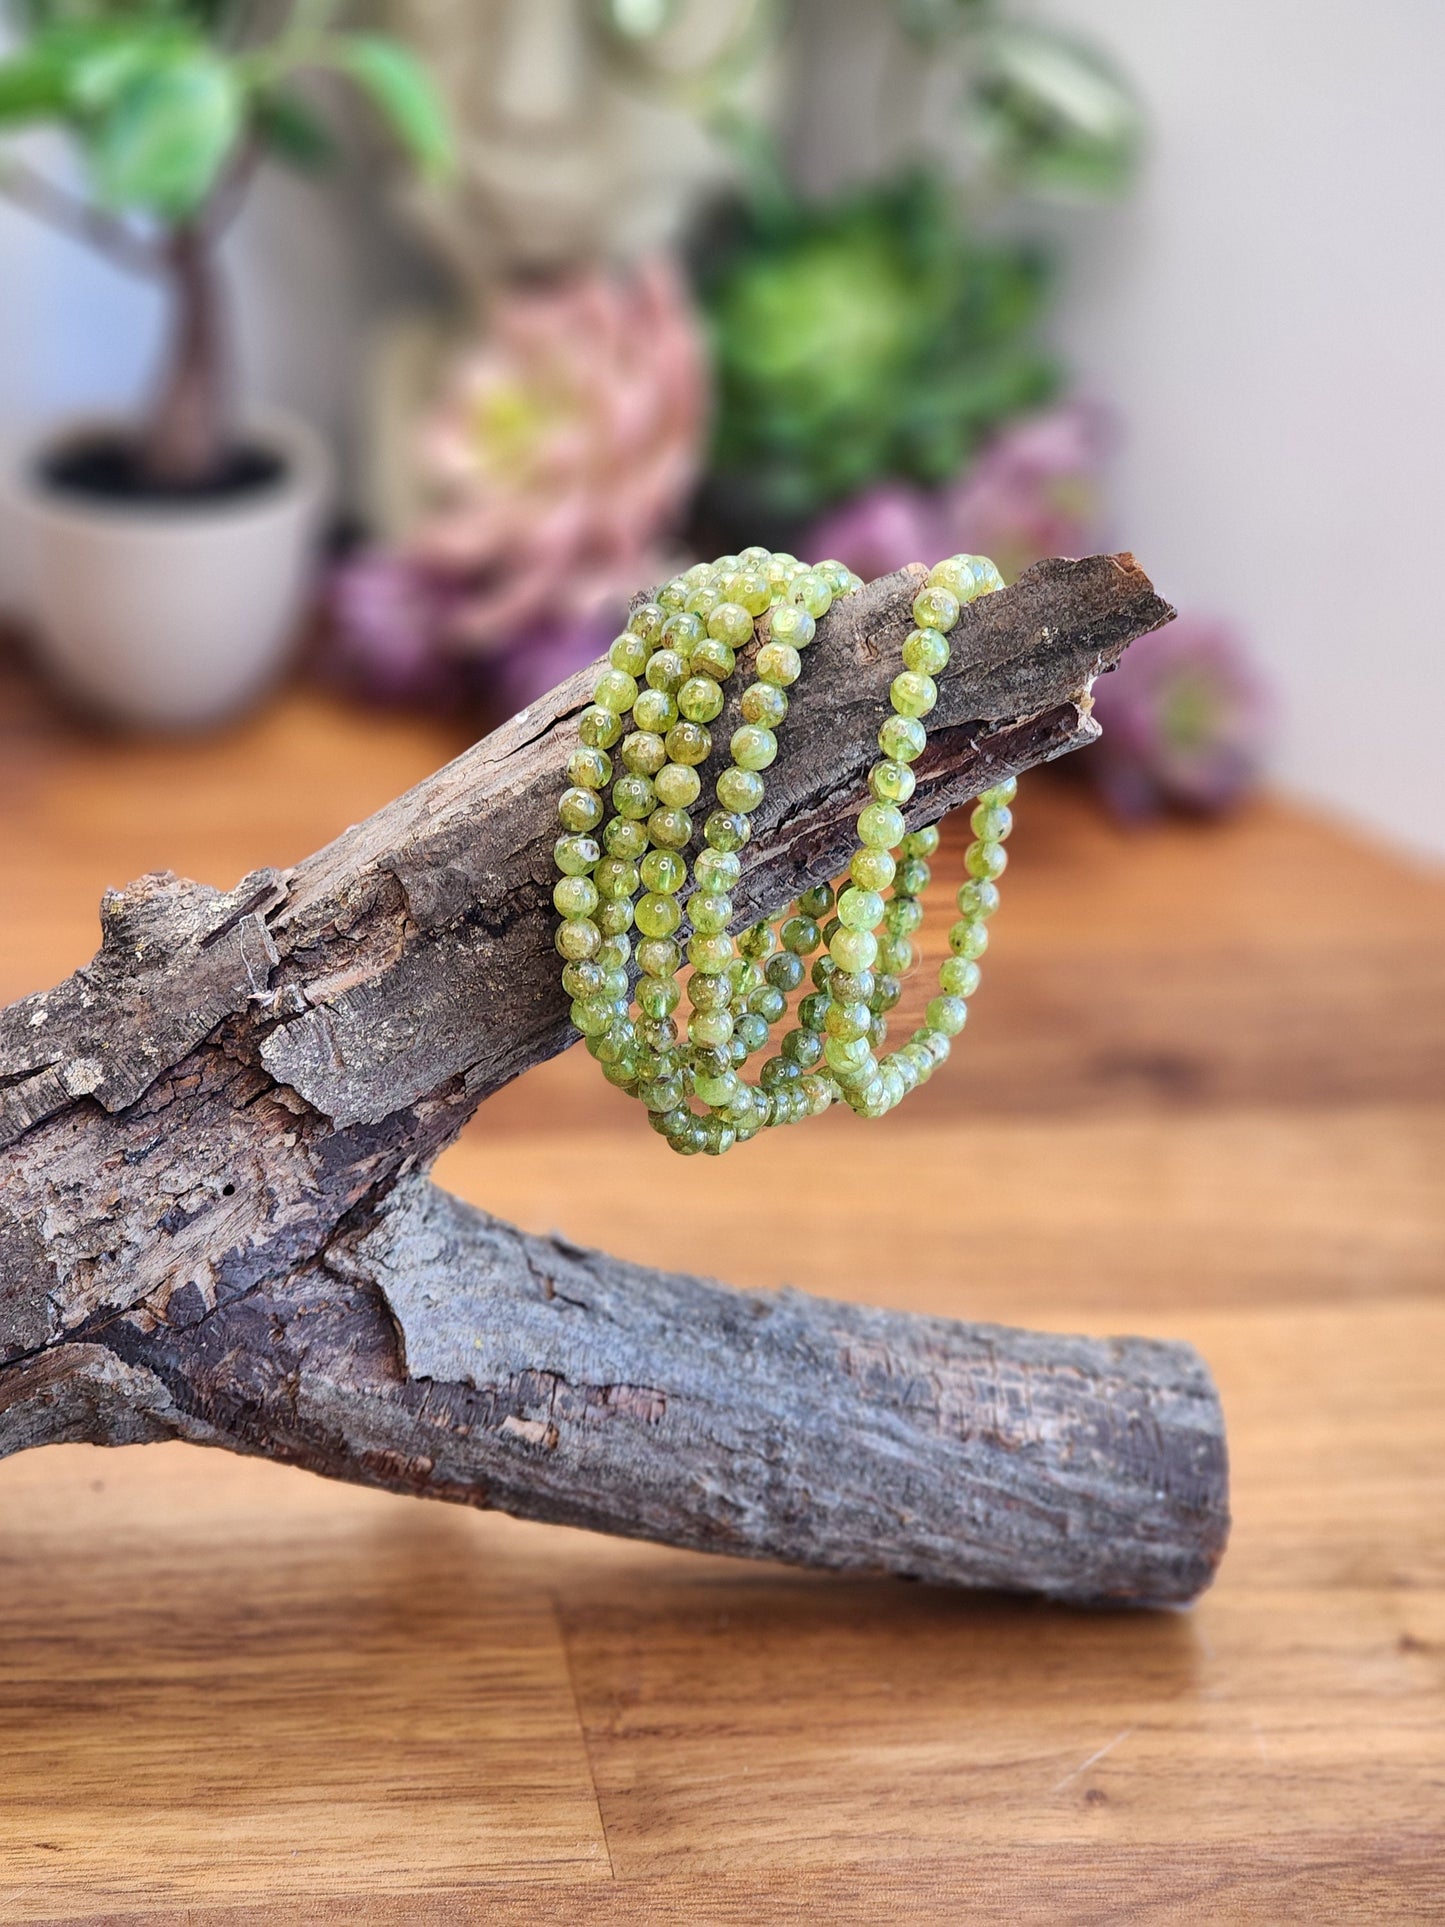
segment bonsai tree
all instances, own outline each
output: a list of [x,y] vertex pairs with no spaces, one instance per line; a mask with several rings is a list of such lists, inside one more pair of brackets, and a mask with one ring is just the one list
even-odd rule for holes
[[333,73],[361,94],[408,157],[429,175],[443,172],[449,160],[449,136],[441,106],[424,71],[400,43],[381,35],[337,30],[335,0],[149,0],[11,0],[12,48],[0,61],[0,132],[48,124],[65,130],[79,150],[89,191],[74,194],[14,155],[0,154],[0,192],[134,272],[157,279],[168,288],[173,317],[161,377],[129,458],[142,483],[166,491],[200,490],[224,477],[235,453],[227,308],[217,268],[217,248],[264,157],[311,169],[332,151],[326,123],[299,82],[304,74]]

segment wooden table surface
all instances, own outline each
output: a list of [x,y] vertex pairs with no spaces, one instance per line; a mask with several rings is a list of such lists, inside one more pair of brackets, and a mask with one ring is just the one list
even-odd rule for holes
[[[1430,1921],[1445,1915],[1445,881],[1273,802],[1227,828],[1118,833],[1057,782],[1026,783],[1003,911],[973,1023],[950,1071],[881,1129],[836,1116],[718,1162],[675,1160],[576,1052],[494,1098],[442,1166],[444,1182],[528,1226],[655,1257],[640,1218],[666,1183],[667,1262],[735,1279],[1025,1325],[1189,1337],[1214,1366],[1229,1418],[1237,1526],[1217,1586],[1189,1614],[1099,1614],[713,1560],[328,1485],[301,1473],[183,1446],[45,1450],[0,1464],[0,1920],[234,1927],[238,1923],[1109,1921]],[[295,860],[456,748],[440,724],[369,717],[299,694],[222,740],[177,746],[106,744],[12,703],[0,732],[0,998],[50,983],[92,953],[99,890],[157,866],[227,885],[253,864]]]

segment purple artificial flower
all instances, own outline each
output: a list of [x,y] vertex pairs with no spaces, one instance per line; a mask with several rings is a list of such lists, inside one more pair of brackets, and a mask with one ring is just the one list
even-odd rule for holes
[[948,546],[941,500],[914,486],[900,481],[884,481],[826,513],[811,529],[800,546],[802,555],[813,558],[835,557],[867,581],[918,561],[932,562],[954,551]]
[[347,558],[332,571],[327,594],[330,634],[329,661],[339,678],[357,693],[377,702],[453,700],[459,692],[454,668],[445,655],[441,640],[455,597],[443,578],[401,551],[368,550]]
[[1126,821],[1146,820],[1171,807],[1203,815],[1219,815],[1236,806],[1258,780],[1268,742],[1271,705],[1267,692],[1230,631],[1208,618],[1184,615],[1161,632],[1141,639],[1125,654],[1117,670],[1099,679],[1094,688],[1094,714],[1104,730],[1100,741],[1083,755],[1079,765],[1117,816]]
[[626,620],[626,609],[608,608],[588,616],[564,617],[537,623],[511,641],[506,648],[484,658],[481,665],[498,716],[511,716],[567,677],[603,656]]

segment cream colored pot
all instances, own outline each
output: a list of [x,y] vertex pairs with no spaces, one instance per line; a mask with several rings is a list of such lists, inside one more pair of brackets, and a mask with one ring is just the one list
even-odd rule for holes
[[[313,572],[316,544],[331,487],[330,461],[318,437],[296,420],[268,413],[247,423],[247,438],[280,456],[284,470],[275,482],[244,494],[192,503],[110,501],[63,492],[47,484],[38,470],[43,448],[29,451],[8,479],[6,506],[20,608],[44,665],[79,702],[119,723],[181,731],[218,723],[251,705],[278,676],[295,642]],[[49,447],[116,424],[91,420],[48,438]]]

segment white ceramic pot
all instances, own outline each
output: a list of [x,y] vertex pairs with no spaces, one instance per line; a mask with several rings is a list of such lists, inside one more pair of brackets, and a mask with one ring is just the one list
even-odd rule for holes
[[279,674],[295,642],[331,484],[331,462],[317,435],[290,417],[266,414],[247,422],[245,439],[279,455],[284,469],[275,482],[235,496],[191,503],[111,501],[68,493],[47,484],[39,469],[45,450],[117,424],[92,420],[71,426],[25,456],[10,478],[8,511],[20,608],[44,665],[86,707],[133,726],[183,731],[222,721],[252,703]]

